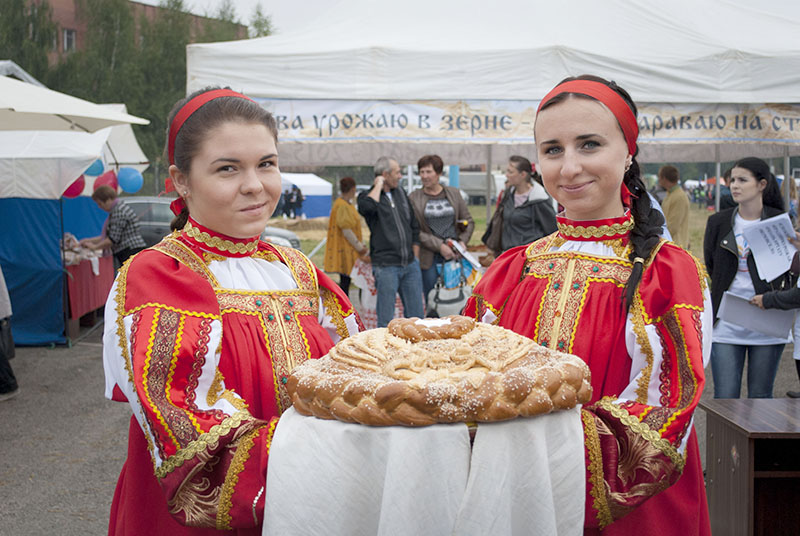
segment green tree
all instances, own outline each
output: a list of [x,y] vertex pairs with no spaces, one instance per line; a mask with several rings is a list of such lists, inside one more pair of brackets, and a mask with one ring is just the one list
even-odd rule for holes
[[52,9],[47,0],[43,0],[37,4],[23,0],[0,0],[0,59],[8,59],[13,61],[37,79],[42,80],[46,77],[48,70],[48,53],[54,52],[54,46],[57,42],[57,27],[52,18]]
[[197,42],[212,42],[227,41],[239,39],[235,9],[231,0],[223,0],[220,4],[216,12],[212,15],[207,15],[202,27],[202,31],[198,37]]
[[160,4],[161,8],[151,22],[143,18],[140,22],[139,64],[141,81],[145,83],[145,91],[136,103],[135,109],[142,111],[139,115],[150,120],[150,125],[139,127],[135,126],[134,130],[140,145],[152,164],[148,174],[158,172],[160,176],[154,177],[156,190],[163,188],[161,181],[166,175],[167,164],[164,159],[163,150],[165,144],[167,115],[176,101],[185,96],[186,90],[186,47],[191,41],[191,16],[187,14],[183,0],[166,0]]
[[138,79],[138,64],[134,37],[135,29],[130,4],[127,0],[76,0],[77,16],[86,24],[85,45],[82,50],[69,53],[59,64],[52,69],[48,78],[48,85],[54,89],[99,103],[112,102],[121,102],[130,103],[136,99],[137,87],[130,81]]
[[268,36],[272,34],[274,30],[272,20],[270,16],[264,14],[261,4],[260,2],[256,4],[250,23],[249,30],[249,37],[252,38]]

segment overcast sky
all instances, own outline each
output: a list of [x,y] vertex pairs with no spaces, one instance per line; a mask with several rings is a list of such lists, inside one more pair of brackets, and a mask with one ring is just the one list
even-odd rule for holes
[[[253,13],[257,4],[260,3],[264,14],[270,15],[274,26],[278,32],[285,32],[303,25],[310,14],[341,0],[232,0],[240,23],[249,25]],[[212,14],[217,13],[221,0],[183,0],[191,12],[200,15]],[[158,5],[160,0],[136,0],[151,5]]]

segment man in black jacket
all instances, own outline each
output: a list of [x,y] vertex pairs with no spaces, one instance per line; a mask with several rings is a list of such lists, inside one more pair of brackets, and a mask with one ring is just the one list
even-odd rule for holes
[[398,161],[388,157],[380,157],[374,166],[375,180],[371,190],[360,194],[358,198],[358,211],[365,219],[370,230],[370,254],[377,292],[377,317],[378,327],[386,327],[394,315],[395,296],[399,292],[403,305],[405,317],[423,317],[422,277],[418,259],[419,253],[419,226],[406,193],[399,185],[401,173]]

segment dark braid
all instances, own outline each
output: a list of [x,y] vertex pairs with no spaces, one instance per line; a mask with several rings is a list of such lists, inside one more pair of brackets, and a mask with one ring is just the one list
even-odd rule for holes
[[188,221],[189,213],[188,207],[184,206],[179,214],[174,217],[170,224],[170,228],[174,231],[178,230],[182,230]]
[[[631,166],[625,174],[623,181],[632,194],[630,211],[634,219],[634,225],[630,236],[631,252],[628,259],[634,263],[633,268],[625,288],[624,298],[626,311],[628,311],[633,301],[636,289],[643,275],[644,263],[658,244],[660,240],[664,219],[661,213],[652,207],[651,200],[641,179],[639,166],[634,157]],[[637,257],[643,260],[640,262],[636,262]]]
[[[634,225],[630,237],[631,252],[628,259],[634,264],[625,289],[624,299],[626,312],[629,311],[634,299],[635,293],[643,275],[644,265],[660,241],[663,226],[665,222],[664,218],[660,211],[653,209],[651,199],[641,178],[640,168],[636,159],[638,143],[630,165],[623,178],[623,182],[632,193],[630,210],[634,220]],[[599,80],[621,95],[630,107],[635,117],[638,117],[638,110],[628,92],[620,87],[613,81]]]
[[[643,275],[644,263],[649,257],[660,240],[664,219],[661,213],[653,208],[645,186],[641,179],[640,169],[635,157],[638,152],[638,144],[632,158],[631,164],[623,177],[623,181],[632,194],[630,209],[634,219],[634,227],[631,232],[630,239],[632,250],[629,256],[629,260],[634,263],[633,268],[625,288],[624,298],[626,311],[630,309],[637,288]],[[588,80],[604,84],[619,94],[630,107],[635,117],[638,115],[638,110],[628,92],[615,83],[593,75],[582,75],[577,77],[569,77],[563,80],[559,84],[574,80]],[[575,93],[561,93],[548,100],[541,110],[564,100],[570,96],[595,100],[593,97]],[[642,262],[635,262],[640,258]]]

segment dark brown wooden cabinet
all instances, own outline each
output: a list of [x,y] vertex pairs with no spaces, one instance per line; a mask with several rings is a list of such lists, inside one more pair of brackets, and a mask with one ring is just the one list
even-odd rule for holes
[[707,412],[706,481],[712,532],[716,536],[761,535],[765,536],[800,535],[800,400],[782,398],[778,399],[715,399],[701,402],[699,407]]

